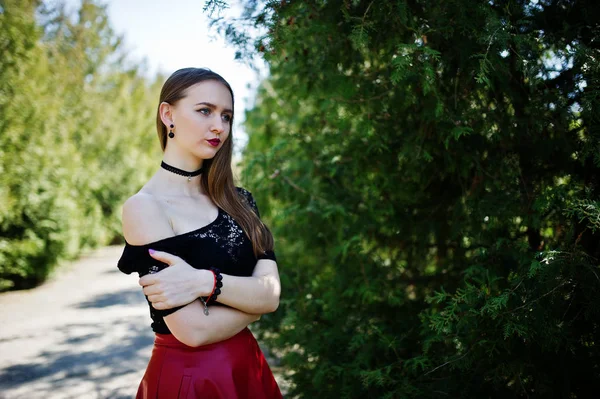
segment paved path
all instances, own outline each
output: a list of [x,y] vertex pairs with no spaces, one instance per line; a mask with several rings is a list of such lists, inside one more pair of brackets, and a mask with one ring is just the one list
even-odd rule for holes
[[119,245],[99,249],[62,268],[49,282],[35,289],[0,294],[0,399],[133,398],[149,359],[153,339],[148,308],[135,274],[127,276],[118,271],[115,265],[123,249]]

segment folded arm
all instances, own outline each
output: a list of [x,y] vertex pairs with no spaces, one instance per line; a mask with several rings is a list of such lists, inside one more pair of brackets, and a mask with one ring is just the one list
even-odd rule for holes
[[[165,252],[157,251],[150,255],[155,259],[168,264],[169,267],[157,273],[146,275],[140,278],[139,282],[144,288],[144,293],[157,311],[184,305],[201,296],[206,297],[212,292],[214,284],[214,274],[207,270],[195,269],[180,258]],[[263,314],[273,312],[278,308],[281,288],[276,261],[261,258],[256,264],[252,276],[242,277],[223,274],[221,292],[217,298],[218,302],[250,314]]]
[[[184,307],[164,317],[164,321],[177,339],[190,346],[197,346],[220,341],[229,338],[260,318],[259,314],[251,314],[222,306],[211,306],[209,317],[204,314],[202,304],[197,299],[201,294],[208,295],[198,290],[197,278],[203,281],[210,279],[210,290],[212,290],[213,274],[206,270],[198,270],[193,268],[178,257],[170,255],[176,261],[166,262],[170,266],[159,273],[146,275],[140,279],[140,285],[144,286],[144,292],[155,309],[168,309],[180,306]],[[126,201],[123,207],[122,219],[124,236],[127,242],[133,245],[143,245],[174,235],[168,219],[151,195],[143,194],[137,194]],[[143,278],[151,278],[160,274],[166,281],[154,280],[147,287],[143,283]],[[188,284],[180,284],[182,278]]]
[[263,314],[273,312],[278,308],[281,289],[279,276],[277,268],[277,263],[272,260],[262,259],[257,262],[252,277],[240,277],[228,275],[223,275],[221,293],[217,298],[218,302],[248,313]]
[[164,317],[164,320],[172,334],[181,342],[189,346],[196,347],[222,341],[227,339],[237,334],[253,322],[259,319],[259,315],[245,313],[238,310],[222,306],[211,306],[209,309],[209,316],[205,315],[203,311],[204,308],[198,299],[176,312]]

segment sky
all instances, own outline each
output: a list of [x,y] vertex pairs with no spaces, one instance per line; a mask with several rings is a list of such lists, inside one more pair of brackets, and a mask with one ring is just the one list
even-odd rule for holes
[[[203,12],[204,0],[101,0],[106,4],[111,25],[117,34],[124,36],[124,46],[131,60],[140,62],[145,59],[148,69],[144,72],[149,78],[160,71],[167,76],[178,69],[186,67],[206,67],[222,75],[231,85],[235,94],[236,120],[234,128],[236,154],[248,140],[241,123],[243,119],[243,111],[251,106],[254,94],[261,77],[265,76],[267,68],[260,64],[261,76],[259,76],[248,66],[234,59],[235,49],[224,40],[214,29],[210,29],[207,15]],[[67,0],[68,7],[77,7],[81,0]]]

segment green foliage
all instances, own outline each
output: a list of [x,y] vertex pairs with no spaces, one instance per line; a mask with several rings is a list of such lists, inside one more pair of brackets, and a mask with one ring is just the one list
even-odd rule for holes
[[294,387],[290,397],[360,398],[587,398],[595,395],[600,384],[598,337],[600,283],[598,221],[600,161],[598,44],[598,5],[591,1],[488,2],[310,1],[245,2],[241,20],[230,23],[215,17],[215,23],[243,55],[257,49],[269,64],[270,77],[263,82],[253,110],[246,117],[250,140],[245,155],[245,184],[251,187],[275,235],[283,288],[281,310],[260,320],[274,347],[280,347]]
[[60,4],[50,6],[34,1],[3,1],[0,14],[0,159],[0,290],[30,287],[44,280],[60,260],[74,258],[84,249],[111,242],[120,237],[120,205],[149,175],[150,155],[159,147],[147,137],[153,130],[153,95],[158,88],[157,84],[150,86],[134,67],[127,67],[119,46],[120,40],[112,31],[108,23],[105,7],[92,1],[83,1],[76,15],[68,15]]
[[569,216],[573,217],[573,216],[577,217],[580,223],[584,223],[594,232],[598,229],[600,229],[600,202],[587,199],[577,199],[570,206],[565,209],[565,213]]

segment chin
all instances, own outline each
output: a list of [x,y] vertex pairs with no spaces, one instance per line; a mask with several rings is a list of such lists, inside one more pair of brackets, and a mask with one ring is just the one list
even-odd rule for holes
[[211,159],[215,157],[218,151],[219,150],[215,150],[211,151],[204,151],[198,152],[193,155],[197,156],[200,159]]

